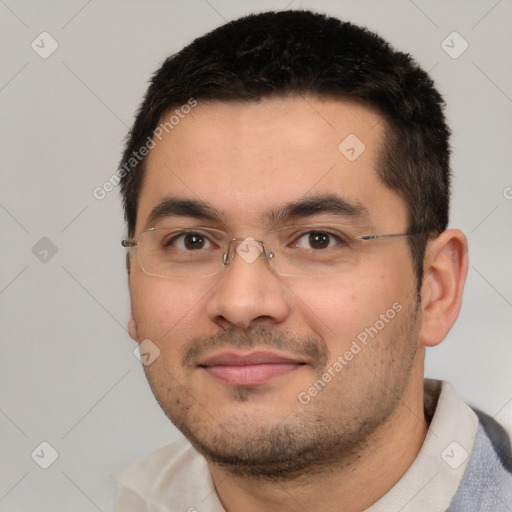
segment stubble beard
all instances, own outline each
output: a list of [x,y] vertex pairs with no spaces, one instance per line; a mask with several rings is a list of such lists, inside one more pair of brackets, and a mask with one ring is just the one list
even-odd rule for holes
[[[246,412],[217,423],[200,402],[181,387],[169,386],[164,394],[150,372],[146,372],[156,398],[171,421],[206,459],[230,474],[243,477],[257,477],[272,481],[284,481],[295,480],[312,473],[330,472],[351,465],[372,441],[373,436],[393,415],[407,388],[417,349],[418,325],[418,305],[415,301],[404,311],[402,321],[397,317],[385,328],[389,330],[385,340],[385,350],[380,339],[380,352],[365,360],[375,363],[371,366],[353,367],[347,376],[345,367],[308,406],[299,404],[288,414],[269,420],[265,424],[259,423]],[[282,335],[274,344],[275,334],[270,330],[262,329],[250,334],[222,335],[217,341],[219,345],[244,347],[259,344],[262,338],[271,346],[293,345],[295,340],[283,340]],[[237,389],[233,396],[246,407],[251,398],[251,389]],[[317,369],[318,376],[322,374],[329,364],[325,357],[326,348],[320,345],[317,356],[322,366]],[[361,352],[374,350],[370,343]],[[311,349],[313,340],[307,340],[300,345],[309,343]],[[359,353],[353,362],[363,359]],[[188,352],[190,359],[195,349]],[[205,346],[209,340],[202,340]],[[379,336],[386,335],[384,331]]]

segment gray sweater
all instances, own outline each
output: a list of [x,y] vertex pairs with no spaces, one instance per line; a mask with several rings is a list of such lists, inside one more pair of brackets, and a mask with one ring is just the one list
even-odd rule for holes
[[479,420],[474,446],[460,485],[447,512],[512,512],[512,452],[510,438],[501,425],[485,413],[475,410]]

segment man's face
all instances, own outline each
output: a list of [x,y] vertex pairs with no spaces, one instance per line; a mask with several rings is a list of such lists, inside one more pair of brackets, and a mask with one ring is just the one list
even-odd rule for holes
[[[153,392],[166,414],[207,458],[240,473],[277,475],[290,474],[312,464],[327,464],[331,458],[350,454],[397,411],[397,405],[422,376],[422,351],[418,351],[418,319],[415,276],[406,238],[362,242],[360,262],[337,275],[296,277],[276,275],[261,257],[250,264],[239,254],[213,278],[167,279],[145,274],[135,262],[131,267],[130,291],[134,322],[130,322],[130,334],[140,342],[147,338],[159,348],[161,354],[145,370]],[[406,206],[399,196],[381,183],[376,172],[384,131],[381,117],[360,105],[342,101],[311,99],[268,99],[255,103],[200,103],[150,151],[139,202],[135,236],[148,227],[172,226],[209,227],[226,231],[231,237],[263,239],[268,231],[289,225],[343,223],[353,235],[407,232]],[[217,211],[220,219],[197,218],[192,211],[170,216],[147,225],[152,210],[169,197],[203,203]],[[305,209],[291,218],[271,218],[269,212],[329,194],[359,208],[350,215],[342,208]],[[354,135],[366,146],[355,145]]]

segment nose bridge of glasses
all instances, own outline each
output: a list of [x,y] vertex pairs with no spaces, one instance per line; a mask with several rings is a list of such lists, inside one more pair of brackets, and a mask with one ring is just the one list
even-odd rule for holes
[[229,240],[226,249],[226,251],[223,256],[223,261],[224,265],[228,265],[232,263],[235,253],[245,262],[248,264],[252,264],[260,257],[264,259],[268,257],[263,241],[254,239],[251,235],[244,238],[233,238]]

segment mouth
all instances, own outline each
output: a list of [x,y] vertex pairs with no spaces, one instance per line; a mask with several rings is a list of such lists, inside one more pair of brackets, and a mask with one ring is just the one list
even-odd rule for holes
[[275,378],[292,372],[305,365],[304,361],[291,357],[280,354],[269,352],[253,352],[245,354],[233,352],[222,352],[209,357],[200,362],[198,366],[206,371],[210,376],[216,380],[232,386],[256,386],[267,382]]

